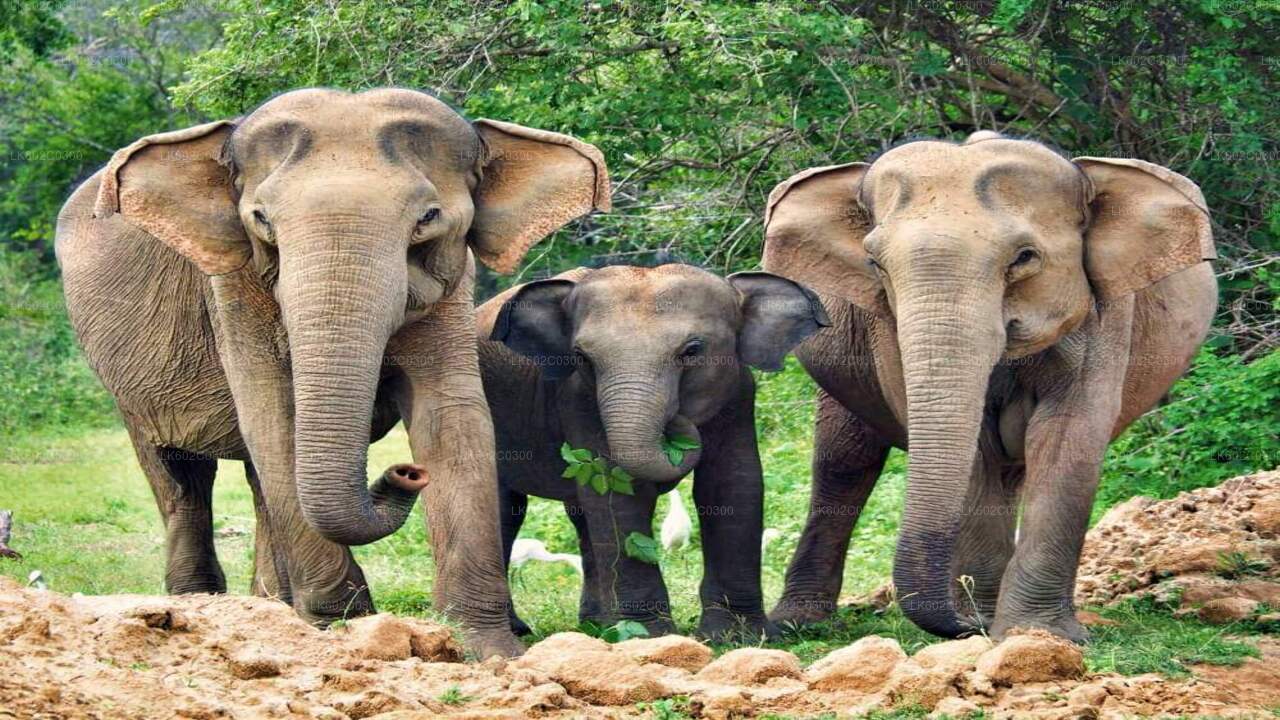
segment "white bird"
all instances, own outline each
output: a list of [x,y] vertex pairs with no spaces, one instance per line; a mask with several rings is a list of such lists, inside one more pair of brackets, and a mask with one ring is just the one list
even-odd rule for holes
[[44,581],[42,573],[40,570],[33,570],[28,577],[28,586],[41,590],[47,589],[47,585]]
[[684,547],[689,543],[692,531],[692,523],[677,489],[667,493],[670,500],[668,512],[661,526],[660,537],[662,546],[667,550],[671,550]]
[[764,555],[768,545],[773,541],[781,537],[782,532],[776,528],[767,528],[763,530],[761,538],[761,555]]
[[513,544],[509,563],[512,568],[516,568],[531,560],[545,562],[562,562],[572,565],[579,575],[583,574],[581,556],[565,553],[550,553],[542,541],[530,538],[517,538]]

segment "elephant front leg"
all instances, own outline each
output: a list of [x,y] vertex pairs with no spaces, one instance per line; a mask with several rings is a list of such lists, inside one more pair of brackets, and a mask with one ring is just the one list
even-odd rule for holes
[[844,565],[855,524],[881,473],[889,448],[867,425],[833,398],[819,390],[814,453],[812,464],[812,490],[808,517],[796,551],[787,569],[783,596],[768,617],[783,629],[824,621],[834,613],[843,578]]
[[393,337],[387,351],[392,357],[412,358],[399,369],[404,376],[397,393],[397,402],[405,422],[415,463],[425,466],[430,482],[420,496],[424,504],[436,566],[435,605],[466,627],[468,649],[478,657],[522,655],[524,647],[510,630],[510,598],[501,532],[494,428],[479,372],[470,284],[458,289],[456,297],[438,302],[427,317]]
[[740,399],[700,429],[705,449],[695,471],[693,495],[700,530],[704,567],[700,591],[702,614],[697,635],[716,641],[739,639],[750,642],[778,634],[764,613],[761,580],[764,486],[755,434],[752,391],[744,391]]
[[655,484],[636,481],[634,497],[612,492],[600,495],[589,487],[579,487],[578,502],[582,509],[590,541],[596,588],[602,610],[601,625],[610,625],[620,620],[633,620],[643,623],[652,637],[676,632],[671,615],[669,597],[658,565],[632,557],[626,552],[626,538],[634,533],[652,538],[652,526],[657,494]]
[[998,640],[1017,627],[1040,627],[1079,643],[1088,640],[1088,632],[1076,618],[1073,597],[1077,569],[1105,452],[1120,412],[1132,321],[1132,298],[1106,307],[1103,316],[1093,315],[1079,331],[1086,344],[1079,357],[1060,359],[1057,380],[1039,392],[1039,402],[1028,423],[1025,442],[1026,474],[1021,531],[1013,557],[1005,571],[991,633]]

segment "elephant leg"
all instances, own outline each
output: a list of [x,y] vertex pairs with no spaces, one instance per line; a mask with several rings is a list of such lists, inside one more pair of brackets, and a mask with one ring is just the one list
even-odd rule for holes
[[165,528],[166,538],[165,589],[170,594],[226,592],[226,580],[217,558],[213,536],[212,493],[217,464],[214,458],[169,448],[158,448],[147,442],[140,432],[130,426],[129,434],[142,469],[150,484]]
[[564,503],[565,511],[576,531],[579,542],[579,549],[583,566],[583,587],[580,599],[579,621],[605,625],[606,615],[606,603],[601,573],[592,546],[591,538],[583,507],[574,500]]
[[[499,499],[504,565],[510,573],[509,563],[514,542],[524,521],[528,503],[528,496],[522,493],[500,488]],[[508,607],[509,619],[512,631],[521,636],[531,634],[531,628],[517,616],[513,600]]]
[[698,518],[704,564],[700,595],[702,614],[698,629],[698,635],[717,641],[736,639],[759,641],[762,637],[776,635],[776,629],[767,619],[764,611],[761,578],[761,541],[763,530],[764,484],[756,439],[754,417],[754,392],[748,384],[733,403],[700,429],[704,450],[695,469],[693,497]]
[[427,317],[394,336],[388,346],[388,355],[416,359],[400,368],[403,374],[396,400],[407,429],[414,461],[425,466],[430,481],[419,496],[426,512],[436,570],[434,596],[437,607],[466,626],[468,650],[484,659],[495,654],[508,657],[522,655],[524,647],[510,629],[510,592],[506,577],[500,523],[494,429],[479,370],[472,288],[475,264],[469,260],[468,274],[454,293],[436,303]]
[[1003,577],[991,636],[999,640],[1016,627],[1039,627],[1077,642],[1087,642],[1088,632],[1076,618],[1073,598],[1077,569],[1105,453],[1120,413],[1130,345],[1133,301],[1131,295],[1090,316],[1078,332],[1086,343],[1078,355],[1062,358],[1052,381],[1038,391],[1037,404],[1027,424],[1024,445],[1026,476],[1019,540]]
[[1021,467],[1004,467],[988,453],[984,453],[982,460],[976,463],[967,498],[954,556],[952,576],[963,579],[955,587],[955,602],[960,611],[970,617],[972,624],[988,628],[994,619],[1001,579],[1015,547],[1019,487],[1023,473]]
[[254,559],[254,571],[250,587],[250,594],[278,599],[287,604],[292,604],[291,590],[289,585],[287,555],[278,547],[279,541],[272,531],[269,511],[262,489],[260,480],[252,463],[245,461],[244,466],[247,481],[252,491],[256,521]]
[[601,495],[588,487],[579,487],[578,500],[583,509],[595,563],[600,571],[599,585],[604,613],[602,624],[608,625],[621,620],[634,620],[643,623],[652,637],[676,632],[671,616],[669,597],[658,566],[628,556],[625,549],[626,538],[633,533],[652,537],[657,493],[655,484],[636,482],[633,497],[611,492]]
[[825,620],[834,613],[843,578],[844,565],[853,530],[859,515],[875,485],[888,454],[889,445],[877,436],[872,429],[828,394],[819,390],[812,469],[813,481],[808,517],[796,551],[787,570],[783,596],[768,617],[777,625],[794,627]]

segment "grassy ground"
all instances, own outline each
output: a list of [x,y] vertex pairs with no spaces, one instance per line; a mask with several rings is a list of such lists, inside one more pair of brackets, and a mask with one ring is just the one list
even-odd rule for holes
[[[0,573],[24,580],[37,569],[51,589],[69,593],[162,593],[163,534],[151,496],[123,429],[107,429],[77,433],[13,439],[0,456],[0,508],[15,510],[16,524],[12,545],[26,556],[21,562],[0,561]],[[785,373],[762,378],[760,435],[766,475],[766,525],[783,533],[766,551],[763,573],[767,606],[781,593],[786,564],[798,539],[808,506],[808,465],[811,452],[812,385],[793,362]],[[1130,673],[1157,671],[1177,676],[1191,662],[1235,663],[1255,652],[1251,646],[1229,638],[1244,631],[1175,620],[1158,607],[1136,606],[1102,611],[1121,625],[1101,631],[1087,654],[1092,668]],[[415,518],[390,538],[355,550],[381,609],[416,615],[429,615],[433,566],[423,521]],[[905,458],[896,451],[859,522],[846,565],[844,590],[848,595],[868,591],[889,577],[905,476]],[[254,522],[251,497],[239,462],[222,462],[214,495],[218,551],[232,591],[247,592],[251,571]],[[517,609],[539,636],[577,628],[578,577],[568,566],[529,563],[511,577]],[[828,623],[778,645],[791,650],[807,661],[871,633],[896,637],[909,652],[934,641],[893,609],[882,615],[844,609]],[[693,544],[661,558],[676,621],[684,633],[696,627],[701,556],[695,536]],[[553,552],[578,552],[572,527],[557,504],[533,498],[523,535],[542,539]],[[409,458],[406,436],[398,429],[370,449],[370,472]],[[669,505],[665,499],[659,503],[659,524]],[[687,482],[679,491],[692,506]]]

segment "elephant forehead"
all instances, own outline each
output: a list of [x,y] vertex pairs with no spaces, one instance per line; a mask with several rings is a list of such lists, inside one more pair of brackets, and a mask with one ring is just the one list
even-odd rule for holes
[[609,316],[621,314],[659,318],[666,322],[674,322],[684,319],[705,321],[709,318],[726,317],[732,319],[736,310],[733,290],[724,280],[708,272],[690,266],[666,265],[655,268],[611,267],[597,270],[579,284],[576,303],[587,313]]
[[406,90],[382,89],[356,94],[324,89],[307,89],[284,94],[261,106],[239,124],[232,141],[237,154],[256,151],[280,160],[298,161],[316,155],[342,156],[352,154],[366,154],[373,160],[396,163],[409,154],[417,156],[448,154],[455,164],[465,167],[475,164],[479,151],[479,140],[469,123],[444,103],[428,95]]
[[1040,214],[1048,210],[1055,213],[1078,202],[1082,185],[1080,173],[1073,164],[1038,143],[1020,140],[988,139],[965,145],[927,141],[908,144],[890,151],[872,164],[862,188],[863,200],[878,218],[909,210],[932,213],[943,207],[985,213]]

